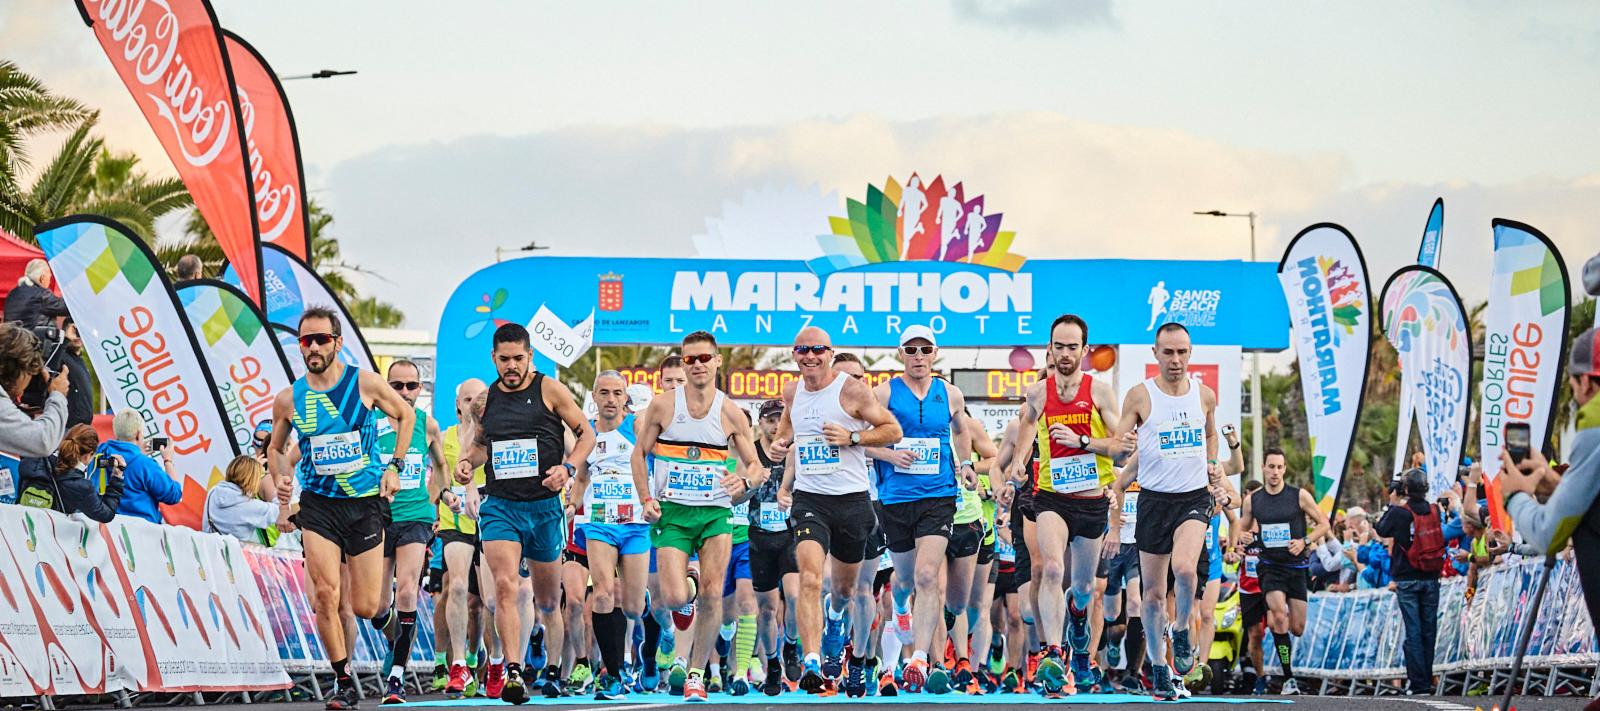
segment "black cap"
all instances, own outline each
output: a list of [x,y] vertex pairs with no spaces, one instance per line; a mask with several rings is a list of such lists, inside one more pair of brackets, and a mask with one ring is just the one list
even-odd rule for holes
[[764,419],[770,416],[783,414],[784,406],[783,401],[776,399],[772,399],[762,403],[759,409],[759,417]]

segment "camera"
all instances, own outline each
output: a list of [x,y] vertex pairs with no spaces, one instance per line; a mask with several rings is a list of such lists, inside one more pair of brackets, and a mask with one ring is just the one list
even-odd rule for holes
[[101,453],[97,455],[95,459],[95,466],[97,470],[104,472],[110,476],[114,476],[118,474],[117,461],[114,455]]
[[49,394],[49,380],[57,376],[61,372],[66,353],[65,335],[62,330],[53,325],[43,324],[34,326],[28,329],[35,337],[36,347],[44,363],[47,374],[35,375],[19,399],[20,404],[26,409],[36,412],[42,410]]

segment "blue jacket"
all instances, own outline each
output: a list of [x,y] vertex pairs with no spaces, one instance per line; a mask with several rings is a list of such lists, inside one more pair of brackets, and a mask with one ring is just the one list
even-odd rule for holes
[[1358,587],[1362,589],[1376,589],[1386,587],[1391,580],[1389,568],[1390,562],[1389,550],[1379,540],[1372,540],[1360,547],[1357,554],[1358,562],[1365,566],[1361,572]]
[[113,440],[102,443],[97,450],[97,454],[113,454],[121,456],[128,464],[124,474],[124,492],[117,510],[117,514],[136,517],[158,524],[164,522],[158,504],[174,505],[180,501],[183,493],[181,485],[173,480],[156,460],[144,454],[138,447],[131,443]]

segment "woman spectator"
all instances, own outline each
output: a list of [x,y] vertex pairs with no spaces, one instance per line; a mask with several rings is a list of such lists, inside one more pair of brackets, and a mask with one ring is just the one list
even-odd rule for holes
[[69,377],[65,371],[49,381],[49,394],[41,414],[35,419],[15,404],[36,377],[47,377],[38,341],[31,331],[8,324],[0,324],[0,449],[20,458],[42,458],[52,453],[65,435],[68,404],[65,396],[69,388]]
[[257,459],[248,455],[241,455],[232,460],[228,466],[225,480],[215,485],[209,493],[203,512],[202,530],[234,536],[241,541],[271,546],[277,537],[276,524],[281,520],[282,508],[277,502],[265,500],[261,484],[266,471]]
[[123,492],[123,470],[127,463],[120,457],[111,454],[102,458],[102,465],[107,469],[106,492],[100,495],[88,474],[98,443],[98,437],[92,427],[80,424],[69,430],[54,455],[24,460],[21,465],[21,480],[20,505],[52,509],[65,514],[82,513],[91,519],[103,523],[109,522],[115,517]]

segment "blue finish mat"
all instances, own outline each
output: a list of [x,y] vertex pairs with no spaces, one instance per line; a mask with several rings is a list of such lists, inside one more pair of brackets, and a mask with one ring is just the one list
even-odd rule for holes
[[[1119,694],[1083,694],[1050,700],[1036,694],[1016,694],[972,696],[957,694],[903,694],[892,697],[870,696],[855,700],[842,695],[821,697],[798,693],[786,693],[775,697],[758,694],[737,697],[719,694],[709,699],[707,705],[817,705],[821,704],[920,705],[989,705],[1070,704],[1093,705],[1136,704],[1169,704],[1174,702],[1158,702],[1145,695]],[[681,698],[663,694],[634,694],[623,700],[599,703],[588,696],[567,697],[558,699],[533,698],[523,705],[528,707],[577,705],[624,706],[655,705],[663,706],[684,704]],[[506,702],[481,698],[425,701],[394,705],[387,708],[509,706]],[[1176,703],[1249,704],[1292,704],[1290,700],[1246,696],[1234,697],[1205,697],[1197,696]]]

